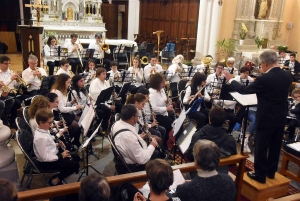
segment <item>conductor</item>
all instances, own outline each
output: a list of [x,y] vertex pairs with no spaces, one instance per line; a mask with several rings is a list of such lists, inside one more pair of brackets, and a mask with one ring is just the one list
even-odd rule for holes
[[231,74],[227,72],[222,72],[231,85],[232,89],[242,94],[249,94],[256,93],[258,101],[256,119],[255,151],[254,160],[254,166],[255,172],[248,172],[247,175],[252,179],[262,183],[266,183],[266,177],[273,179],[277,170],[282,140],[283,138],[285,121],[287,112],[287,97],[290,86],[292,82],[292,75],[286,71],[282,70],[277,63],[277,53],[270,49],[266,49],[259,56],[260,67],[264,73],[262,76],[257,77],[256,81],[247,86],[243,85],[238,82],[233,80]]

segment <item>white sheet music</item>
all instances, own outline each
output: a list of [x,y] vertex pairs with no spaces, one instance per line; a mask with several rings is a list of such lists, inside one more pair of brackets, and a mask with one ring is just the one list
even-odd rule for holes
[[237,92],[230,92],[230,93],[234,99],[242,105],[245,106],[252,106],[257,105],[257,98],[256,94],[241,94]]
[[86,115],[84,116],[82,121],[81,124],[84,131],[84,135],[85,137],[89,129],[94,117],[95,117],[95,112],[93,108],[94,107],[89,107],[89,109]]
[[86,140],[82,146],[82,148],[88,147],[87,146],[92,138],[96,135],[100,126],[102,122],[101,120],[101,122],[90,137]]
[[181,169],[176,169],[178,170],[174,170],[173,173],[174,180],[173,183],[169,188],[170,189],[176,189],[178,185],[185,183],[185,180],[180,170]]
[[89,109],[89,106],[86,105],[84,108],[84,109],[80,118],[78,122],[79,127],[81,127],[81,124],[83,119],[86,115]]
[[184,131],[183,135],[187,135],[184,140],[179,146],[183,154],[184,153],[185,153],[189,147],[189,146],[191,142],[192,137],[196,131],[197,130],[196,127],[193,127],[191,131],[188,134],[186,130]]
[[180,114],[178,118],[173,122],[173,130],[174,128],[173,136],[175,137],[179,131],[186,117],[186,113],[184,109],[183,109]]
[[300,151],[300,142],[295,142],[297,143],[293,143],[286,145],[293,149],[297,151]]

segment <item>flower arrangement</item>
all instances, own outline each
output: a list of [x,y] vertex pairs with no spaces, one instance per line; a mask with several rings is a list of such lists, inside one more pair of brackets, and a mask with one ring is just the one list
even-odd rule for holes
[[243,23],[242,22],[241,27],[242,25],[240,35],[240,40],[245,40],[246,36],[247,36],[248,30],[245,24]]
[[264,39],[260,39],[257,35],[255,38],[255,42],[258,48],[260,48],[262,46]]
[[277,47],[278,51],[283,51],[287,52],[288,48],[288,46],[279,46]]

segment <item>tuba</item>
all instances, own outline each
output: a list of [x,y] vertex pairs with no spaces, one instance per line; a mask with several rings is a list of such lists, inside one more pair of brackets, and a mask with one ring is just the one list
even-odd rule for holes
[[147,56],[143,56],[141,59],[141,64],[143,65],[147,65],[149,62],[149,58]]

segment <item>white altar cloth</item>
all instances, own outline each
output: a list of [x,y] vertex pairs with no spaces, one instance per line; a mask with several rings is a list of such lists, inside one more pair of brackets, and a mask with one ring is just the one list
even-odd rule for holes
[[[133,44],[135,48],[137,45],[138,44],[134,41],[132,41],[124,39],[106,39],[105,42],[105,44],[112,45],[116,45],[114,46],[121,45],[121,43],[124,47],[124,45],[128,47],[132,47]],[[90,44],[90,43],[95,41],[95,39],[80,39],[79,37],[80,43],[85,44]],[[65,44],[69,42],[70,42],[71,39],[65,39]]]

